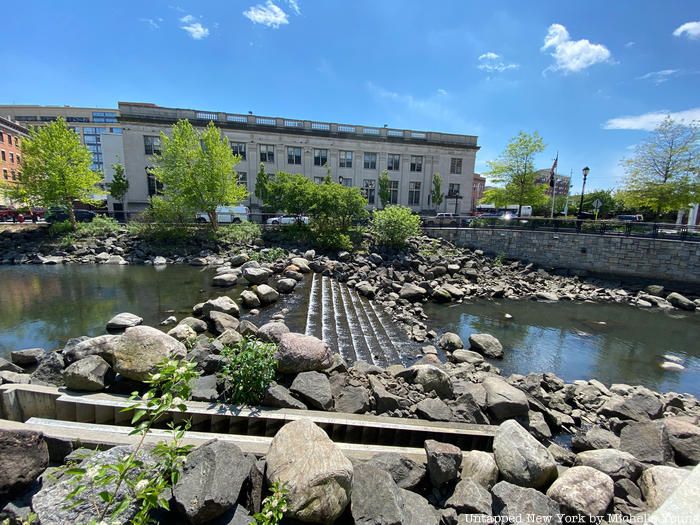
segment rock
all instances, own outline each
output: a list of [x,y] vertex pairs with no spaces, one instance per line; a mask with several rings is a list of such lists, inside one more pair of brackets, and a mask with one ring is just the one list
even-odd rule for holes
[[527,415],[529,408],[528,400],[524,392],[517,388],[512,386],[499,377],[488,377],[481,383],[486,391],[486,405],[489,412],[497,421],[503,421],[510,418]]
[[236,317],[240,317],[240,313],[238,305],[229,296],[222,296],[206,301],[202,306],[202,315],[208,319],[210,312],[217,311],[225,313]]
[[12,363],[21,367],[26,367],[36,365],[47,352],[42,348],[32,348],[20,350],[10,352],[10,358]]
[[232,287],[236,285],[241,274],[238,270],[215,275],[212,281],[212,285],[216,287]]
[[625,397],[615,394],[613,395],[598,409],[598,413],[606,418],[615,417],[625,420],[641,421],[658,418],[662,414],[663,406],[656,396],[652,392],[645,389],[640,389]]
[[474,480],[466,478],[462,480],[457,484],[453,493],[445,503],[446,507],[454,508],[460,514],[482,514],[491,515],[492,509],[492,497],[488,490]]
[[290,333],[289,328],[284,323],[276,321],[272,321],[261,326],[255,334],[257,338],[263,341],[278,344],[281,340],[283,335]]
[[700,461],[700,427],[680,418],[666,418],[664,422],[670,444],[675,453],[676,463],[682,464],[697,465]]
[[47,352],[41,359],[37,367],[31,375],[31,382],[34,384],[46,384],[50,385],[63,386],[63,371],[65,364],[62,356],[56,352]]
[[296,280],[289,278],[284,278],[277,281],[277,291],[281,294],[288,294],[293,292],[296,286],[297,282]]
[[626,452],[614,449],[587,450],[576,455],[575,466],[588,466],[605,473],[614,480],[625,478],[636,480],[641,473],[643,466],[633,455]]
[[167,336],[168,335],[181,342],[196,339],[197,334],[193,328],[186,324],[178,324],[167,332]]
[[672,460],[673,454],[665,427],[662,421],[651,421],[649,422],[631,422],[623,428],[620,434],[620,450],[628,452],[639,460],[646,463],[662,464]]
[[427,500],[420,495],[408,490],[400,489],[401,503],[403,514],[402,525],[440,525],[440,514],[429,504]]
[[292,396],[289,391],[283,386],[273,382],[267,389],[264,395],[262,403],[263,405],[277,408],[289,408],[305,410],[307,408],[305,404]]
[[18,373],[10,371],[0,371],[0,384],[4,383],[11,384],[29,384],[31,381],[31,374]]
[[240,253],[231,257],[230,262],[231,267],[238,267],[247,262],[250,260],[249,256],[245,253]]
[[360,464],[355,466],[353,474],[351,512],[355,525],[397,525],[403,523],[403,514],[400,490],[389,473],[379,469],[369,464]]
[[248,337],[257,337],[259,329],[256,325],[248,320],[243,319],[240,323],[238,331],[241,335]]
[[375,410],[378,415],[387,412],[393,411],[403,406],[406,400],[387,391],[382,382],[374,375],[367,376],[368,377],[375,402]]
[[409,490],[414,490],[421,484],[425,477],[426,471],[425,466],[416,462],[409,458],[396,453],[387,452],[375,455],[367,461],[367,464],[389,473],[396,484],[401,488]]
[[565,471],[547,490],[546,495],[562,506],[563,512],[570,514],[588,516],[599,516],[604,513],[612,501],[614,492],[614,484],[612,479],[602,472],[587,466],[575,466]]
[[366,297],[370,299],[374,298],[376,294],[376,287],[372,286],[368,281],[361,281],[355,285],[355,290],[361,295]]
[[489,334],[483,333],[478,333],[469,335],[470,349],[478,352],[486,357],[495,358],[503,358],[503,348],[499,340],[495,337]]
[[279,299],[280,294],[275,290],[271,287],[266,284],[260,284],[255,287],[255,292],[258,297],[262,306],[271,304],[275,302]]
[[260,299],[258,297],[252,290],[245,290],[240,294],[240,298],[243,306],[248,309],[252,309],[260,307],[261,305]]
[[498,467],[492,454],[477,450],[463,452],[462,467],[462,479],[471,479],[489,490],[496,482],[499,474]]
[[644,288],[645,292],[651,295],[658,297],[663,297],[664,290],[665,290],[664,286],[660,285],[649,285]]
[[148,379],[150,374],[154,372],[158,364],[167,358],[183,358],[186,354],[186,349],[184,345],[172,337],[154,328],[146,326],[129,327],[115,345],[114,353],[107,360],[111,364],[116,372],[129,379],[140,381]]
[[304,259],[309,260],[309,261],[314,259],[316,256],[316,251],[312,249],[308,249],[310,250],[306,250],[304,254]]
[[467,363],[475,365],[484,362],[484,357],[476,352],[469,350],[459,349],[452,352],[451,356],[449,358],[451,362],[458,363]]
[[555,460],[558,463],[565,466],[571,466],[575,463],[576,456],[573,452],[560,446],[555,443],[551,443],[547,448],[548,450]]
[[86,391],[101,391],[111,379],[112,371],[108,363],[101,357],[97,355],[91,355],[68,366],[63,372],[63,378],[66,387],[73,390]]
[[405,283],[402,287],[399,292],[399,297],[406,300],[410,302],[419,302],[427,296],[427,290],[412,283]]
[[304,258],[299,257],[295,257],[290,260],[291,264],[298,267],[301,273],[310,273],[311,271],[308,260]]
[[650,511],[658,509],[661,505],[680,485],[683,481],[690,473],[688,470],[666,466],[654,466],[645,470],[640,477],[638,484]]
[[535,296],[537,300],[539,300],[549,302],[554,302],[559,301],[559,297],[556,293],[544,291],[538,291],[540,292],[536,292]]
[[15,364],[1,357],[0,358],[0,371],[8,371],[16,373],[23,373],[23,369]]
[[418,364],[410,367],[403,373],[398,375],[415,384],[420,384],[425,392],[435,392],[441,399],[449,399],[453,397],[453,386],[450,376],[444,371],[436,366],[425,364]]
[[16,494],[30,486],[49,465],[49,454],[47,444],[41,432],[26,430],[6,430],[0,429],[0,483],[0,499],[10,495]]
[[695,303],[681,294],[674,292],[665,297],[667,301],[677,308],[689,311],[695,311],[696,307]]
[[279,482],[286,485],[288,490],[288,509],[286,516],[303,522],[327,524],[332,523],[342,514],[350,499],[353,476],[353,466],[323,430],[307,419],[300,419],[288,423],[279,430],[273,439],[266,457],[267,465],[266,476],[269,482]]
[[364,386],[344,386],[335,397],[335,411],[343,413],[364,413],[368,411],[370,406],[370,401],[369,392]]
[[620,440],[615,434],[598,426],[594,426],[584,433],[577,433],[572,439],[572,448],[577,451],[593,450],[598,449],[615,448],[619,448]]
[[308,406],[323,410],[331,410],[333,407],[333,399],[329,381],[327,375],[314,371],[306,371],[298,374],[295,378],[290,387],[290,392],[301,398]]
[[211,311],[209,317],[212,327],[213,332],[217,334],[221,334],[228,330],[236,331],[239,328],[240,322],[237,318],[225,313],[217,311]]
[[431,297],[435,302],[444,303],[450,302],[452,299],[452,297],[448,291],[444,287],[439,287],[432,291]]
[[540,440],[549,440],[552,436],[552,432],[547,423],[544,415],[540,412],[530,411],[528,418],[528,429],[533,436]]
[[537,490],[530,488],[523,488],[505,481],[501,481],[492,488],[494,515],[506,517],[513,523],[526,517],[532,523],[561,523],[559,504]]
[[425,398],[415,405],[415,409],[419,417],[433,421],[450,421],[452,417],[452,413],[450,409],[442,400],[433,398]]
[[214,440],[201,445],[188,455],[180,478],[173,488],[173,495],[177,510],[186,516],[191,524],[202,524],[220,516],[233,507],[238,499],[242,487],[248,478],[254,462],[250,457],[244,455],[238,446],[229,442]]
[[501,424],[496,432],[493,444],[494,457],[503,479],[520,486],[535,488],[543,488],[549,485],[557,476],[557,467],[554,459],[547,449],[526,431],[523,427],[513,420],[508,420]]
[[165,257],[160,256],[156,256],[153,260],[153,265],[156,266],[163,266],[167,264],[167,261]]
[[[98,494],[103,491],[113,493],[116,487],[115,482],[104,485],[87,484],[87,489],[81,493],[82,502],[74,506],[65,504],[69,499],[67,495],[76,488],[75,483],[72,479],[66,478],[49,485],[44,484],[41,490],[32,497],[32,508],[37,515],[42,525],[58,525],[88,523],[94,520],[96,512],[102,512],[105,504]],[[78,465],[85,470],[107,464],[114,464],[128,456],[134,450],[129,446],[117,446],[107,450],[94,452]],[[130,505],[116,518],[110,518],[110,525],[120,525],[130,523],[139,508],[135,502]],[[137,455],[137,459],[143,462],[143,466],[134,468],[131,474],[135,477],[147,469],[153,468],[156,464],[154,458],[142,449]],[[122,483],[117,493],[115,501],[119,502],[123,500],[129,489]]]
[[184,317],[179,323],[179,325],[186,325],[190,327],[194,332],[199,333],[203,333],[207,331],[208,327],[206,322],[200,319],[193,317]]
[[433,440],[425,440],[424,445],[427,457],[427,468],[430,480],[433,486],[438,488],[457,479],[459,475],[462,459],[462,453],[460,449],[454,445],[440,442]]
[[165,319],[159,323],[161,327],[162,326],[167,326],[174,325],[178,322],[177,317],[173,316],[170,316]]
[[66,345],[62,351],[65,363],[70,364],[74,362],[85,358],[91,355],[98,355],[109,362],[116,346],[122,337],[118,335],[104,335],[99,337],[90,338],[80,341],[73,345]]
[[296,373],[308,371],[320,371],[329,367],[332,362],[332,353],[328,345],[323,341],[313,336],[309,336],[297,333],[290,332],[282,335],[279,341],[278,348],[275,356],[278,361],[278,371],[281,373]]
[[250,284],[257,285],[266,283],[272,274],[270,270],[266,268],[247,267],[243,269],[242,275]]
[[438,344],[443,350],[448,351],[453,351],[464,348],[463,342],[459,335],[451,332],[447,332],[441,336],[438,342]]
[[127,328],[140,325],[143,321],[142,317],[126,312],[116,315],[107,322],[106,329],[109,332],[122,332]]
[[191,396],[192,400],[196,401],[213,402],[217,400],[219,396],[217,388],[217,376],[213,373],[208,375],[201,375],[195,379],[192,385],[192,392]]

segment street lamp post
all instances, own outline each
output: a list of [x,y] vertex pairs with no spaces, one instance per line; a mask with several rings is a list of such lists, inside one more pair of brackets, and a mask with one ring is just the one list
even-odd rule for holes
[[583,205],[585,189],[586,180],[588,175],[590,171],[590,169],[588,166],[584,167],[582,171],[583,175],[583,182],[579,208],[579,219],[583,219]]

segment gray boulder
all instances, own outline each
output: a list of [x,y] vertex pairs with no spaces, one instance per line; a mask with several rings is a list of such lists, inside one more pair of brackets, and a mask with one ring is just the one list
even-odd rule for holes
[[474,450],[463,452],[462,467],[462,479],[471,479],[488,489],[489,489],[497,482],[499,473],[498,467],[492,454],[482,451]]
[[614,449],[600,449],[581,452],[576,457],[575,466],[588,466],[605,473],[614,480],[625,478],[636,480],[642,472],[643,466],[632,454]]
[[290,387],[290,392],[303,400],[308,406],[323,410],[331,410],[333,407],[333,399],[331,391],[330,383],[326,375],[315,371],[301,372],[296,376]]
[[541,492],[531,488],[523,488],[505,481],[501,481],[492,488],[494,515],[507,517],[513,522],[527,515],[532,523],[547,523],[556,524],[561,523],[559,504]]
[[433,440],[425,440],[424,445],[427,457],[427,468],[430,480],[433,485],[438,488],[458,478],[462,460],[462,453],[460,449],[454,445]]
[[194,340],[197,336],[197,332],[189,325],[184,323],[180,323],[168,331],[166,334],[181,342],[184,341]]
[[266,283],[272,274],[272,273],[269,269],[265,268],[247,267],[243,269],[242,275],[250,284],[257,285]]
[[116,372],[129,379],[140,381],[148,379],[149,375],[155,371],[157,365],[166,358],[183,358],[186,354],[186,349],[184,345],[172,337],[154,328],[146,326],[138,326],[127,329],[117,342],[113,354],[106,359],[112,366]]
[[638,484],[650,511],[656,510],[680,485],[691,472],[688,470],[666,466],[654,466],[645,470],[640,477]]
[[240,297],[243,307],[250,309],[257,308],[261,306],[260,300],[256,294],[251,290],[244,290],[240,295]]
[[662,464],[672,460],[673,454],[665,427],[662,421],[649,421],[647,422],[631,422],[623,428],[620,434],[620,450],[628,452],[642,462],[656,464]]
[[263,306],[271,304],[275,302],[279,299],[280,294],[273,288],[266,284],[260,284],[255,287],[255,292]]
[[31,381],[31,375],[29,374],[12,372],[12,371],[7,370],[5,371],[0,371],[0,384],[6,383],[9,384],[29,384]]
[[231,257],[230,262],[231,267],[238,267],[247,262],[251,259],[250,258],[247,253],[239,253]]
[[394,481],[401,489],[414,490],[422,483],[425,478],[426,472],[426,467],[405,456],[395,453],[382,453],[374,456],[366,462],[368,464],[389,473]]
[[16,494],[30,486],[49,465],[49,456],[48,447],[42,433],[28,430],[6,430],[0,429],[0,483],[0,498]]
[[237,331],[241,322],[237,318],[225,313],[216,311],[212,311],[209,315],[210,322],[212,331],[217,334],[221,334],[228,330]]
[[406,300],[410,302],[419,302],[427,296],[427,290],[412,283],[405,283],[402,287],[399,292],[399,297]]
[[226,288],[235,286],[237,283],[241,275],[241,273],[237,271],[230,271],[215,275],[213,278],[212,283],[213,286]]
[[284,278],[277,281],[277,291],[281,294],[289,294],[293,292],[296,286],[297,282],[296,280],[289,278]]
[[680,418],[666,418],[664,421],[670,444],[675,453],[677,463],[682,464],[697,465],[700,461],[700,427],[687,420]]
[[255,334],[257,338],[263,341],[278,344],[281,340],[283,335],[290,333],[289,329],[283,322],[273,321],[265,324],[260,327]]
[[420,417],[432,421],[450,421],[452,417],[452,413],[449,407],[442,400],[434,398],[425,398],[415,405],[416,414]]
[[336,395],[334,404],[336,412],[347,413],[364,413],[368,411],[370,404],[370,400],[369,391],[364,386],[357,386],[347,385],[340,389]]
[[196,401],[213,402],[217,400],[219,396],[217,388],[217,376],[213,373],[208,375],[201,375],[195,379],[192,385],[192,392],[191,396],[192,400]]
[[370,299],[374,298],[376,294],[376,287],[371,285],[368,281],[361,281],[355,285],[355,289],[359,294],[364,296]]
[[480,484],[473,480],[467,478],[458,482],[453,493],[448,499],[445,504],[446,507],[453,508],[460,514],[482,514],[491,515],[492,509],[492,497],[488,490]]
[[222,515],[234,506],[254,464],[254,460],[249,456],[244,455],[238,446],[229,442],[215,440],[206,443],[197,448],[188,455],[180,478],[173,488],[173,495],[176,506],[180,513],[185,515],[190,523],[195,524],[205,523]]
[[475,351],[487,357],[494,358],[503,358],[503,348],[499,340],[491,334],[481,333],[469,335],[470,349]]
[[441,521],[439,512],[430,505],[427,500],[417,493],[404,489],[400,489],[401,500],[403,513],[402,525],[439,525]]
[[26,367],[38,364],[39,362],[47,352],[42,348],[30,348],[10,352],[10,358],[12,363],[21,367]]
[[593,468],[585,466],[575,466],[565,471],[549,488],[546,493],[548,497],[552,499],[560,505],[565,513],[570,514],[588,516],[602,516],[612,501],[614,493],[614,482],[608,475]]
[[619,448],[621,439],[612,432],[597,426],[593,426],[584,433],[582,432],[577,433],[572,439],[572,448],[577,451],[593,450],[598,449],[615,448]]
[[418,364],[410,367],[398,374],[399,377],[402,377],[411,383],[416,384],[420,384],[425,392],[435,392],[441,399],[449,399],[453,397],[453,386],[450,376],[443,370],[434,365],[424,364]]
[[695,311],[696,307],[695,303],[681,294],[674,292],[665,297],[667,301],[677,308],[689,311]]
[[0,371],[8,371],[16,373],[23,373],[24,370],[20,367],[4,358],[0,357]]
[[438,344],[443,350],[448,351],[453,351],[465,348],[462,340],[459,335],[451,332],[447,332],[441,336],[438,342]]
[[121,337],[120,335],[104,335],[92,338],[88,338],[73,345],[66,345],[62,351],[65,363],[69,364],[85,358],[91,355],[98,355],[108,361],[113,353],[116,346]]
[[63,372],[63,378],[66,387],[73,390],[86,391],[102,391],[111,378],[112,370],[108,363],[101,357],[97,355],[91,355],[68,366]]
[[290,260],[291,264],[297,267],[301,273],[310,273],[311,271],[309,265],[309,261],[305,258],[295,257]]
[[520,486],[534,488],[542,488],[548,486],[557,476],[557,465],[549,451],[514,420],[508,420],[501,424],[495,434],[493,445],[494,457],[503,479]]
[[602,406],[598,409],[598,413],[606,418],[617,417],[624,420],[642,421],[659,418],[663,410],[663,406],[656,394],[649,390],[644,388],[638,387],[635,391],[625,397],[615,394],[608,398]]
[[288,389],[283,386],[273,382],[267,389],[264,395],[262,403],[263,405],[277,408],[289,408],[305,410],[307,408],[305,404],[294,397],[290,393]]
[[140,325],[143,321],[143,318],[131,313],[125,312],[116,315],[107,322],[106,329],[109,332],[122,332],[127,328]]
[[227,296],[222,296],[206,301],[202,306],[202,315],[208,319],[210,312],[217,311],[225,313],[236,317],[240,317],[239,307],[234,300]]
[[203,333],[207,331],[208,327],[206,322],[200,319],[193,317],[189,316],[182,319],[178,324],[181,325],[186,325],[190,327],[194,332],[199,333]]
[[275,356],[278,361],[278,371],[281,373],[296,373],[308,371],[320,371],[329,367],[332,362],[332,353],[329,346],[323,341],[313,336],[309,336],[297,333],[284,333],[280,338],[277,351]]
[[37,367],[31,374],[31,382],[34,384],[40,384],[62,386],[64,385],[63,378],[63,372],[65,365],[63,357],[58,352],[47,352],[41,359]]
[[510,418],[527,415],[529,410],[529,406],[527,398],[524,392],[517,388],[512,386],[499,377],[486,377],[482,383],[486,391],[486,403],[489,413],[498,421],[503,421]]

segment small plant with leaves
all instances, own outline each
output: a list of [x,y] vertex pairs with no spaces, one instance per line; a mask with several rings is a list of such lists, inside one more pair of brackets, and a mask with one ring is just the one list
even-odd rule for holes
[[274,247],[261,251],[257,251],[250,254],[250,259],[260,262],[264,262],[271,263],[275,262],[280,259],[283,259],[287,257],[287,251],[282,248],[278,247]]
[[221,352],[222,362],[219,374],[224,383],[224,395],[227,401],[234,403],[249,404],[256,404],[260,402],[267,388],[274,379],[277,368],[277,362],[274,356],[277,345],[250,338],[244,338],[234,346],[225,346]]
[[420,226],[420,219],[418,215],[414,214],[410,208],[402,206],[389,206],[384,209],[376,211],[373,216],[371,222],[371,230],[380,245],[397,248],[404,247],[409,237],[419,235],[421,231]]
[[261,511],[253,516],[253,520],[250,525],[276,525],[280,523],[287,509],[287,497],[288,491],[284,485],[274,481],[270,487],[271,495],[266,497],[263,501]]
[[[155,423],[174,410],[186,411],[185,400],[191,396],[191,383],[200,374],[195,370],[196,364],[185,360],[165,360],[146,383],[152,387],[144,394],[132,393],[131,399],[134,403],[123,410],[133,412],[132,425],[136,425],[131,433],[142,437],[130,453],[113,463],[91,465],[88,458],[83,465],[88,464],[88,468],[75,467],[67,469],[65,474],[72,477],[74,488],[69,495],[70,508],[88,502],[94,509],[94,518],[89,522],[98,524],[116,520],[130,508],[135,509],[135,513],[128,523],[139,525],[153,524],[152,511],[159,508],[169,509],[169,490],[177,482],[184,460],[192,446],[181,445],[184,433],[189,427],[189,421],[180,424],[168,423],[172,436],[171,441],[157,443],[150,452],[155,461],[144,461],[145,454],[142,450],[146,436]],[[99,501],[86,501],[86,494],[98,494]]]

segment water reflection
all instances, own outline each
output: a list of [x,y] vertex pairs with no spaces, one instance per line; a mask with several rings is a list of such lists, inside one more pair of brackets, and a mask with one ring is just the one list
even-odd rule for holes
[[[430,317],[429,324],[443,331],[455,331],[466,341],[471,333],[488,332],[499,338],[504,345],[505,358],[496,364],[507,374],[552,371],[566,380],[597,378],[607,384],[618,382],[643,384],[656,390],[686,392],[700,395],[700,314],[643,310],[624,305],[522,302],[512,301],[486,302],[449,306],[430,305],[425,309]],[[678,357],[685,371],[665,370],[660,367],[667,354]],[[511,314],[514,318],[506,320],[506,314]]]

